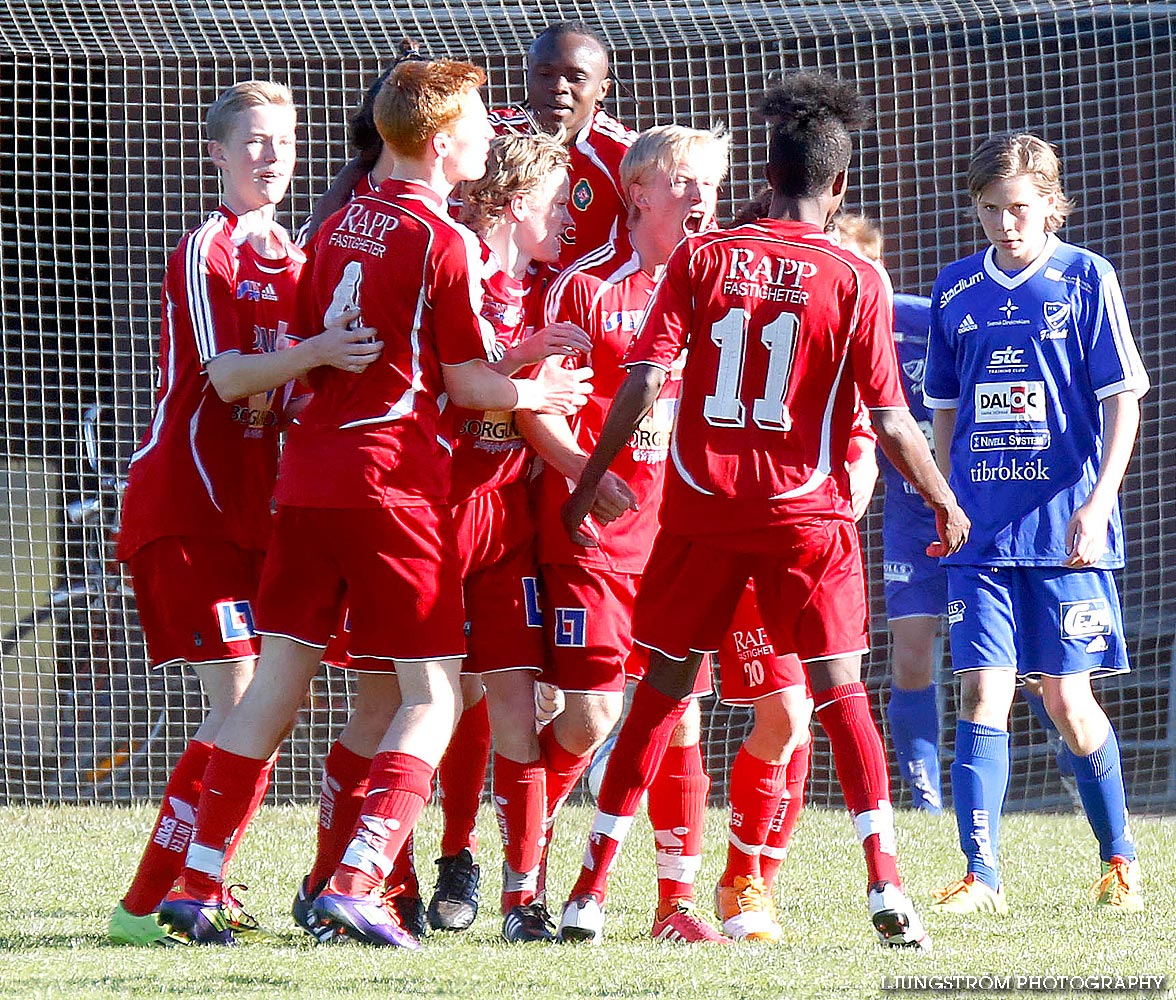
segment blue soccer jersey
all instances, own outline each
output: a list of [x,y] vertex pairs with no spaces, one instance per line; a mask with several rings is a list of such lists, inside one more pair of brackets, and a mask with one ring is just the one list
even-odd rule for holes
[[[912,415],[926,435],[932,448],[931,413],[923,401],[924,372],[930,319],[931,301],[923,296],[896,294],[894,298],[894,335],[903,387]],[[883,544],[912,538],[924,547],[937,538],[934,514],[914,488],[903,477],[881,452],[878,459],[885,486],[885,498],[883,512]]]
[[[997,268],[992,247],[944,268],[933,287],[930,332],[924,387],[925,401],[931,409],[956,409],[956,422],[951,444],[951,485],[973,525],[967,544],[946,560],[949,564],[1059,566],[1067,559],[1065,532],[1069,520],[1093,489],[1101,456],[1101,400],[1126,391],[1142,396],[1150,385],[1132,337],[1123,298],[1113,267],[1103,257],[1050,236],[1040,258],[1012,276]],[[1106,551],[1098,566],[1112,570],[1123,565],[1123,533],[1117,503],[1109,525]]]

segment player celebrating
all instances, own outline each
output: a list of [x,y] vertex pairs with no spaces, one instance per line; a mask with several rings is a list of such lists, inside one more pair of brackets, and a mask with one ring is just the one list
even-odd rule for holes
[[[623,159],[620,171],[630,203],[630,241],[605,245],[561,273],[548,295],[545,320],[577,323],[591,338],[588,360],[596,374],[596,390],[569,426],[562,418],[527,416],[523,424],[545,461],[539,488],[540,552],[549,625],[552,677],[566,697],[566,708],[541,735],[548,769],[548,825],[621,714],[626,673],[639,674],[641,668],[629,661],[633,599],[655,535],[669,437],[679,383],[676,377],[667,380],[652,409],[627,445],[617,467],[636,495],[637,512],[610,526],[593,529],[593,547],[573,546],[563,528],[559,513],[597,440],[612,396],[624,377],[622,362],[664,263],[683,237],[710,227],[713,222],[718,188],[727,170],[728,144],[725,137],[679,126],[660,126],[640,135]],[[701,757],[699,704],[693,699],[649,792],[649,809],[657,844],[659,903],[651,935],[669,940],[723,940],[694,913],[694,881],[701,864],[701,842],[709,781]],[[708,674],[694,694],[710,691]]]
[[771,131],[767,176],[774,192],[769,220],[723,233],[688,237],[671,256],[628,358],[630,373],[616,395],[600,439],[563,514],[575,539],[588,540],[581,523],[592,508],[601,478],[659,392],[673,361],[688,347],[657,539],[638,593],[633,639],[650,649],[650,668],[637,690],[605,775],[583,869],[560,919],[561,940],[600,940],[607,876],[639,800],[683,714],[705,651],[716,649],[750,577],[755,580],[761,612],[777,648],[795,651],[806,667],[820,719],[831,739],[839,778],[867,859],[869,913],[881,941],[892,946],[929,947],[929,941],[898,877],[885,756],[859,676],[867,618],[861,558],[842,464],[829,458],[846,454],[857,385],[886,452],[936,510],[939,540],[930,547],[934,554],[956,551],[969,527],[903,400],[890,330],[889,304],[878,272],[858,257],[828,243],[823,231],[847,192],[852,130],[862,121],[861,97],[848,85],[824,76],[796,75],[770,98],[780,114]]
[[[222,204],[202,225],[186,234],[169,260],[163,288],[159,384],[154,418],[133,458],[123,508],[118,556],[128,563],[153,666],[189,663],[199,678],[210,708],[172,772],[155,825],[132,885],[112,916],[109,935],[119,943],[153,943],[166,937],[154,914],[179,874],[191,833],[200,779],[219,729],[252,677],[257,651],[251,610],[270,530],[270,508],[287,384],[320,364],[360,372],[380,353],[380,345],[364,343],[372,331],[343,329],[349,316],[322,335],[298,344],[294,287],[305,258],[274,219],[275,207],[285,196],[295,163],[296,110],[287,87],[267,81],[246,81],[226,90],[207,111],[208,153],[221,174]],[[266,765],[246,805],[252,813],[266,787]]]
[[933,417],[937,453],[976,524],[969,542],[948,560],[948,619],[954,671],[960,674],[962,693],[951,782],[967,874],[935,895],[938,908],[951,914],[1007,910],[998,869],[999,822],[1009,775],[1009,714],[1018,675],[1039,676],[1046,709],[1065,740],[1088,819],[1099,841],[1103,873],[1093,890],[1098,903],[1122,909],[1142,908],[1117,738],[1091,687],[1092,677],[1129,670],[1113,569],[1123,566],[1123,535],[1117,494],[1135,442],[1141,397],[1150,386],[1132,338],[1116,274],[1107,260],[1055,237],[1072,206],[1061,187],[1059,162],[1051,146],[1033,135],[994,135],[979,146],[968,167],[968,188],[990,247],[947,267],[935,281],[924,392]]
[[332,317],[361,307],[387,346],[382,358],[359,378],[318,370],[312,379],[313,399],[286,443],[276,495],[280,507],[259,593],[258,628],[266,635],[255,681],[223,727],[205,772],[194,832],[182,879],[183,895],[160,908],[161,920],[197,942],[227,944],[234,940],[220,900],[225,843],[244,823],[244,808],[262,767],[289,727],[338,618],[344,594],[350,608],[350,655],[392,662],[398,676],[403,701],[371,764],[368,795],[343,862],[313,905],[317,916],[364,942],[413,948],[418,945],[379,893],[430,791],[432,776],[455,723],[461,659],[465,653],[459,560],[448,502],[451,466],[442,410],[445,395],[461,405],[498,409],[551,407],[564,413],[584,402],[581,373],[545,370],[535,381],[513,381],[491,369],[487,359],[497,348],[476,312],[479,298],[469,267],[479,259],[472,234],[451,222],[443,206],[453,184],[482,176],[492,134],[479,92],[486,75],[467,62],[404,62],[394,70],[377,99],[375,120],[397,157],[394,172],[375,194],[357,199],[333,218],[320,236],[308,300],[314,313]]

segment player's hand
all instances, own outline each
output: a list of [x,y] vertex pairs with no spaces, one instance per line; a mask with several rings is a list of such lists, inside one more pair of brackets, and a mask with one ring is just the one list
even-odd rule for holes
[[1092,566],[1100,560],[1106,550],[1109,524],[1111,511],[1089,499],[1074,513],[1068,524],[1065,535],[1068,557],[1063,566],[1071,568],[1080,568]]
[[562,689],[552,684],[538,680],[535,684],[535,708],[536,722],[538,729],[550,723],[563,712],[566,705],[566,700]]
[[850,492],[850,501],[854,520],[859,521],[865,514],[872,498],[879,471],[878,464],[872,449],[862,453],[856,461],[846,463]]
[[595,503],[597,491],[597,484],[585,485],[582,481],[574,490],[561,509],[561,516],[565,529],[574,543],[585,547],[594,548],[599,546],[599,542],[585,531],[584,522]]
[[971,525],[970,520],[952,496],[950,505],[936,510],[936,525],[939,538],[926,547],[926,554],[931,557],[943,557],[957,552],[967,540]]
[[512,366],[526,367],[554,356],[559,358],[570,357],[578,353],[588,355],[592,348],[592,341],[588,334],[576,324],[564,322],[557,322],[549,325],[527,337],[519,345],[507,351],[507,356]]
[[566,369],[549,362],[540,366],[534,380],[542,390],[545,401],[543,405],[536,408],[536,412],[567,416],[572,415],[586,404],[588,396],[593,390],[591,379],[594,371],[590,368]]
[[[318,349],[319,365],[332,367],[352,373],[361,373],[380,356],[384,343],[376,339],[377,330],[363,325],[359,308],[353,308],[342,312],[328,323],[322,333],[311,339]],[[353,329],[351,327],[354,322],[360,324]]]
[[601,525],[607,524],[622,516],[627,511],[638,511],[638,506],[635,494],[624,479],[614,472],[606,472],[597,488],[593,505],[590,512],[593,519]]

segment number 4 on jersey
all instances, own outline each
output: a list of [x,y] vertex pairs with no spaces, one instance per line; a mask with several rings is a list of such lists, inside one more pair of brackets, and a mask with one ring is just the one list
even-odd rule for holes
[[[704,399],[703,416],[713,427],[746,427],[746,407],[741,398],[750,315],[744,308],[729,310],[711,329],[710,338],[719,350],[715,390]],[[794,314],[783,312],[761,330],[760,341],[768,349],[769,357],[762,394],[752,404],[752,420],[760,429],[787,432],[792,426],[791,416],[784,401],[795,354],[799,318]]]

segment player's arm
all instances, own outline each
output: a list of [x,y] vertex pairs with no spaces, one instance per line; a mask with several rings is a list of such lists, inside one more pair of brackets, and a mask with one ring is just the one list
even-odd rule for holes
[[953,407],[934,409],[932,419],[932,436],[934,441],[935,457],[938,468],[945,479],[950,479],[951,467],[951,443],[955,430],[957,410]]
[[1071,554],[1064,565],[1077,568],[1095,565],[1106,549],[1108,527],[1125,473],[1134,449],[1140,418],[1139,399],[1134,391],[1123,391],[1102,400],[1104,430],[1102,455],[1096,480],[1090,494],[1070,519],[1066,533],[1067,551]]
[[855,520],[860,520],[866,512],[873,494],[879,474],[879,469],[876,456],[876,435],[869,420],[868,411],[859,404],[859,412],[850,433],[845,464],[849,482],[851,508]]
[[527,337],[514,347],[507,348],[502,359],[493,363],[493,367],[502,374],[510,376],[525,368],[552,357],[567,358],[579,353],[589,355],[592,349],[592,341],[588,334],[577,325],[569,322],[551,323]]
[[277,388],[294,379],[301,379],[315,367],[328,366],[355,373],[363,372],[380,354],[384,343],[374,339],[377,331],[373,328],[361,326],[350,330],[349,325],[360,317],[359,309],[355,309],[338,315],[317,335],[280,350],[261,354],[243,354],[236,350],[220,354],[206,362],[205,370],[215,391],[223,401],[230,402]]
[[349,202],[352,193],[361,180],[368,175],[378,161],[382,146],[377,146],[373,149],[365,150],[347,162],[336,176],[328,189],[316,203],[309,218],[298,232],[299,243],[307,244],[326,220]]
[[573,413],[585,404],[592,389],[590,380],[593,373],[591,368],[566,369],[549,364],[540,365],[533,378],[511,379],[495,370],[489,362],[481,359],[475,359],[461,364],[441,366],[447,393],[455,404],[472,409],[491,410],[525,410],[566,415]]
[[966,540],[970,529],[970,522],[958,503],[945,478],[937,467],[923,433],[907,408],[880,408],[871,410],[871,418],[880,444],[887,457],[895,467],[915,488],[935,513],[939,540],[930,544],[926,551],[929,556],[945,556],[959,550]]
[[[641,362],[631,366],[611,405],[596,447],[585,465],[576,487],[562,510],[562,521],[574,542],[591,547],[596,543],[584,533],[580,527],[587,514],[594,510],[600,485],[610,465],[625,446],[642,419],[658,397],[668,373],[657,365]],[[628,509],[636,509],[635,501],[631,500]]]

